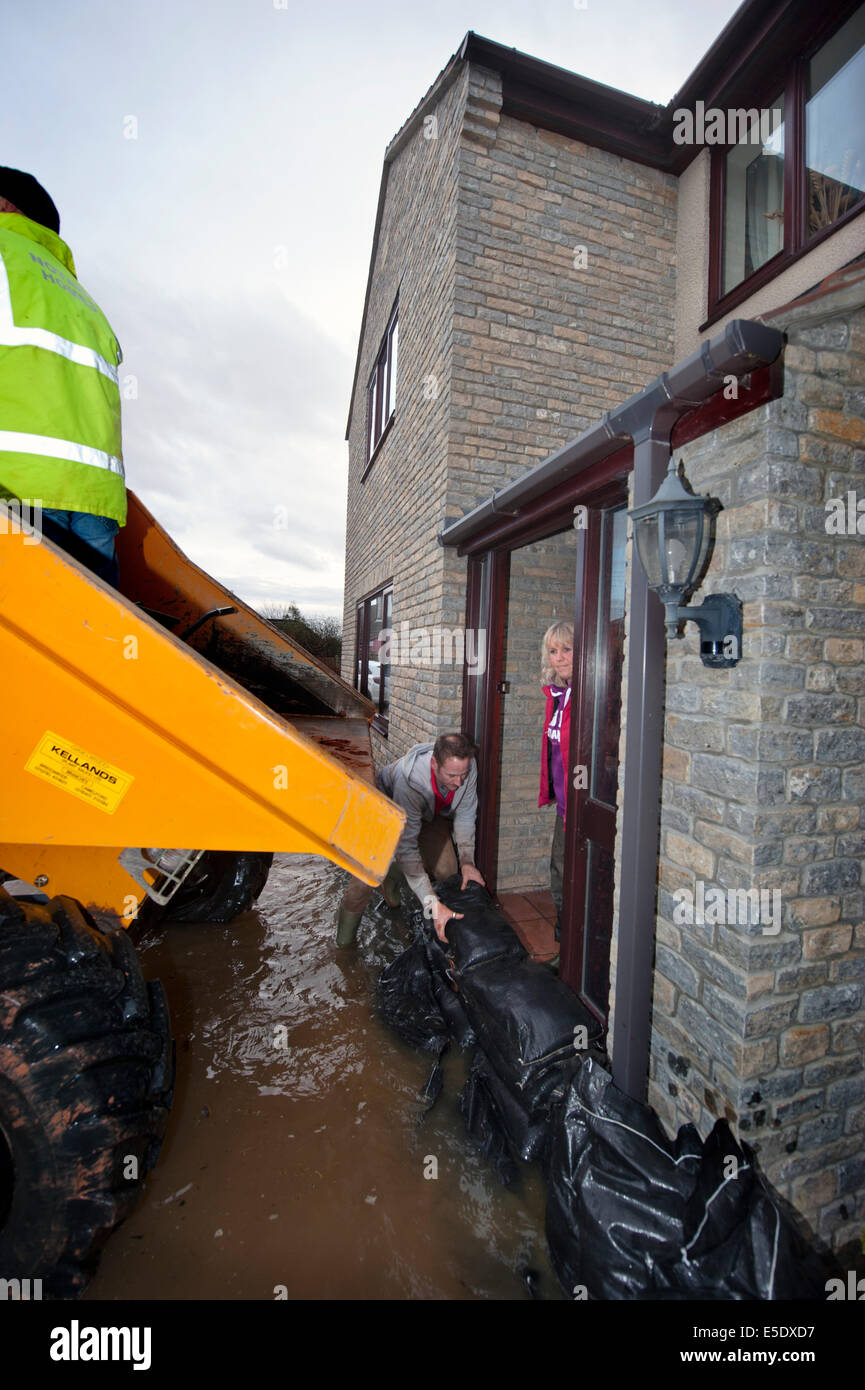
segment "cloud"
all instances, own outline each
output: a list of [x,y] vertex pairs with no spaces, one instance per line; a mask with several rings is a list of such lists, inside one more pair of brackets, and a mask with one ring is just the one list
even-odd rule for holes
[[224,300],[202,289],[171,296],[155,285],[128,281],[115,293],[123,312],[111,320],[123,342],[124,446],[128,483],[183,549],[224,583],[228,564],[241,596],[252,602],[252,594],[302,603],[298,595],[306,588],[333,609],[342,582],[347,458],[343,421],[353,362],[323,331],[279,294]]

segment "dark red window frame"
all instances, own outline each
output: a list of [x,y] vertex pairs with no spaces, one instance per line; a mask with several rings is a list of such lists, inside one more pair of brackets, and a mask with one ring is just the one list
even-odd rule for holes
[[[369,628],[371,608],[376,599],[390,595],[390,609],[385,625],[388,629],[392,627],[392,607],[393,581],[389,580],[358,600],[356,607],[356,635],[354,677],[354,687],[369,698]],[[379,693],[377,705],[377,712],[372,722],[372,727],[384,737],[388,737],[389,725],[389,718],[383,704],[384,688],[379,667]]]
[[383,441],[390,429],[395,415],[396,381],[394,374],[394,346],[395,334],[398,342],[398,300],[393,308],[367,387],[366,444],[366,467],[362,481],[365,477]]
[[[865,195],[841,217],[809,238],[806,229],[805,112],[808,65],[814,56],[852,16],[858,6],[852,5],[839,21],[837,14],[826,20],[821,31],[807,49],[785,64],[779,64],[759,87],[764,106],[773,100],[779,91],[784,90],[785,165],[784,170],[784,247],[750,276],[723,294],[725,170],[726,157],[733,145],[717,146],[711,149],[708,316],[700,328],[701,332],[848,223],[865,212]],[[738,104],[749,108],[760,105],[752,100],[740,100]]]

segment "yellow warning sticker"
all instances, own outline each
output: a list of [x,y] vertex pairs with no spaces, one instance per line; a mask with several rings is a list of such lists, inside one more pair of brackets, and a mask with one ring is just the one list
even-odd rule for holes
[[40,739],[35,750],[25,765],[26,770],[55,786],[112,815],[134,780],[133,776],[48,730]]

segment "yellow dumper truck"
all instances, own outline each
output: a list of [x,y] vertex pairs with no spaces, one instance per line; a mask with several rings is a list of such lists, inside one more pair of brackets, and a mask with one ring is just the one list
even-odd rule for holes
[[274,852],[318,853],[371,884],[381,882],[393,856],[404,814],[375,789],[369,738],[372,704],[187,559],[132,492],[127,526],[118,535],[121,592],[113,590],[41,536],[33,520],[0,503],[0,652],[2,728],[0,759],[0,880],[27,884],[34,892],[14,897],[0,886],[0,1280],[41,1280],[45,1296],[72,1297],[82,1290],[109,1233],[130,1209],[158,1153],[171,1105],[175,1057],[162,985],[142,979],[131,935],[158,919],[228,921],[251,905],[264,885]]

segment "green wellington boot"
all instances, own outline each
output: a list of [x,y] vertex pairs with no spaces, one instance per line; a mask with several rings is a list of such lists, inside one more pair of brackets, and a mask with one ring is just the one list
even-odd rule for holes
[[340,905],[337,923],[336,944],[341,947],[348,946],[354,944],[363,913],[350,911]]

